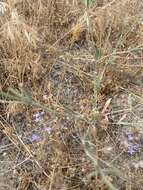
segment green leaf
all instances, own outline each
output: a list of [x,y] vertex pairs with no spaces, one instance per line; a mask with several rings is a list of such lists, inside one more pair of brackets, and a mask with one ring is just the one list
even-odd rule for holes
[[101,57],[101,52],[97,47],[95,53],[96,60],[99,60]]
[[94,0],[84,0],[85,4],[87,7],[91,6]]

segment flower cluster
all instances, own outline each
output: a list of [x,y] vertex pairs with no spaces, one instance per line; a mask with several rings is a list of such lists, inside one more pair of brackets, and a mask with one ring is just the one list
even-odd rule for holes
[[135,143],[136,144],[132,143],[129,143],[127,152],[131,155],[133,155],[137,153],[138,151],[139,153],[139,147],[140,149],[139,144]]
[[46,133],[51,134],[52,130],[52,126],[48,125],[50,124],[45,124],[44,119],[45,112],[43,111],[39,111],[35,112],[32,116],[33,117],[33,121],[37,123],[40,123],[40,127],[38,128],[39,129],[33,132],[32,133],[30,137],[30,141],[33,142],[38,142],[42,141],[43,137],[42,139],[43,133]]
[[37,134],[33,133],[31,136],[30,141],[33,142],[38,142],[42,140],[40,136]]
[[128,154],[133,155],[140,151],[140,147],[138,143],[134,142],[135,138],[134,134],[130,133],[127,133],[128,146],[127,149]]
[[35,122],[39,122],[42,121],[43,117],[45,114],[45,112],[43,111],[39,111],[33,114],[33,119]]

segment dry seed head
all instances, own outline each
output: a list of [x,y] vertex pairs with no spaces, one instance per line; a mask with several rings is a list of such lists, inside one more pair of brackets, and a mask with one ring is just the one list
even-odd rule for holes
[[7,111],[6,109],[7,117],[8,119],[10,115],[13,114],[19,113],[21,110],[21,105],[20,107],[17,103],[11,102],[13,103],[9,103],[7,106]]
[[0,16],[3,16],[7,10],[8,8],[8,4],[3,2],[0,2]]
[[1,33],[5,38],[9,40],[13,43],[15,43],[17,41],[26,41],[30,44],[34,46],[36,46],[36,42],[38,41],[38,36],[36,30],[35,30],[31,27],[26,24],[25,23],[22,19],[18,13],[16,9],[13,9],[11,13],[11,17],[10,17],[9,21],[6,22],[1,28]]
[[23,0],[7,0],[7,1],[9,8],[11,8],[12,9],[16,4],[21,2]]
[[132,165],[135,169],[143,169],[143,160],[141,160],[137,162],[133,162]]
[[77,24],[73,29],[71,32],[72,37],[72,41],[78,41],[81,35],[84,30],[83,26],[79,24]]

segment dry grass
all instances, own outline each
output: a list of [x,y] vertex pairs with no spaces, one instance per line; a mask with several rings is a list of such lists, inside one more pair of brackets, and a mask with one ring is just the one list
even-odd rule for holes
[[0,190],[67,190],[72,189],[79,190],[110,189],[141,190],[143,185],[142,177],[143,173],[143,130],[142,126],[143,118],[142,110],[143,92],[142,78],[143,68],[142,62],[143,48],[143,3],[139,0],[106,0],[94,1],[87,7],[82,0],[18,0],[5,0],[0,3],[0,125]]

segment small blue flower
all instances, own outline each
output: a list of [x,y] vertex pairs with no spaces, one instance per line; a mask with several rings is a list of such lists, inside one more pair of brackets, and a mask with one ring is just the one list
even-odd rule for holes
[[42,130],[43,131],[48,133],[51,134],[52,130],[52,128],[50,127],[45,126]]
[[33,114],[33,118],[35,122],[40,122],[41,121],[43,116],[44,116],[45,112],[44,111],[40,111],[38,112],[37,112]]
[[30,137],[31,142],[38,142],[42,139],[41,138],[40,136],[36,134],[32,134],[31,139]]
[[130,143],[128,147],[128,151],[127,152],[131,155],[133,155],[137,153],[138,151],[139,153],[139,144],[134,144]]
[[134,140],[134,135],[130,133],[128,133],[127,136],[128,140],[130,141]]

